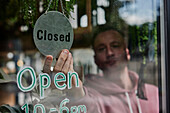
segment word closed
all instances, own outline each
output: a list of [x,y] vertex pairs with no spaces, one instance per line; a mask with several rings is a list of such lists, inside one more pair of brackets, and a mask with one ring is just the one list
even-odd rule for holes
[[67,32],[69,33],[65,35],[61,34],[56,34],[58,33],[54,34],[47,32],[47,30],[42,31],[44,30],[38,30],[37,33],[37,39],[40,40],[46,40],[50,41],[54,40],[55,41],[59,41],[64,42],[62,41],[69,42],[70,42],[70,32]]

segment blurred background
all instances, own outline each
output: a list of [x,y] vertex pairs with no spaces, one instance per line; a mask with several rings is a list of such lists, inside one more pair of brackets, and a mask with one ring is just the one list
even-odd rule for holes
[[[158,79],[160,56],[160,4],[159,0],[92,0],[62,0],[65,15],[69,18],[71,24],[74,30],[74,41],[71,50],[74,60],[74,67],[82,78],[89,73],[96,74],[98,73],[102,75],[102,73],[97,67],[94,62],[93,56],[94,54],[91,45],[93,30],[97,28],[98,26],[106,24],[112,25],[119,30],[123,31],[125,35],[125,39],[131,54],[131,60],[129,63],[129,68],[135,71],[143,78],[145,82],[153,84],[158,86]],[[37,75],[41,72],[45,57],[39,52],[35,46],[33,39],[33,28],[36,21],[38,17],[46,11],[48,4],[51,0],[25,0],[27,1],[19,0],[0,0],[0,66],[2,70],[1,74],[0,89],[0,105],[5,103],[12,106],[17,105],[23,105],[29,98],[28,94],[23,93],[18,91],[17,87],[12,87],[12,89],[17,89],[14,91],[7,90],[3,90],[9,87],[14,86],[12,80],[14,80],[19,69],[25,66],[30,66],[34,68]],[[61,4],[59,0],[52,0],[52,2],[49,10],[56,10],[62,12]],[[9,76],[9,78],[5,78],[4,76]],[[10,77],[11,81],[7,81]],[[28,79],[29,82],[29,76]]]

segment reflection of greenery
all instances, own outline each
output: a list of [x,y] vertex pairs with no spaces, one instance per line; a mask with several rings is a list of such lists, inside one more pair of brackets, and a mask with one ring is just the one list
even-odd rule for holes
[[118,0],[109,0],[110,4],[109,7],[104,7],[104,8],[106,12],[106,21],[112,25],[116,28],[120,30],[123,29],[124,29],[125,25],[125,22],[121,19],[119,15],[119,10],[118,12],[119,8],[123,7],[122,6],[122,2],[121,2]]
[[[24,16],[24,20],[25,20],[27,24],[32,24],[33,26],[36,20],[40,15],[39,8],[40,6],[39,5],[40,1],[44,4],[42,6],[44,10],[43,12],[45,12],[46,11],[51,0],[22,0],[20,3],[20,6],[21,12]],[[65,0],[62,0],[63,5],[64,9],[64,14],[67,16],[69,16],[71,11],[73,11],[73,5],[74,5],[76,0],[71,0],[66,2]],[[59,10],[58,7],[60,0],[52,0],[51,4],[49,8],[49,10],[54,10],[58,11]]]
[[[27,32],[29,34],[36,21],[39,16],[46,11],[49,4],[50,0],[1,0],[0,7],[0,29],[1,33],[0,36],[3,37],[2,40],[6,40],[10,38],[16,38],[21,34],[20,31],[20,27],[23,26],[27,25],[29,28]],[[64,13],[67,17],[69,16],[71,11],[73,11],[73,6],[76,2],[76,0],[72,0],[68,1],[62,0],[63,1],[64,9]],[[58,6],[60,0],[52,0],[52,2],[48,11],[54,10],[59,11],[61,11],[61,9],[60,5]],[[43,10],[42,12],[39,11],[40,5]]]
[[66,2],[66,6],[65,11],[66,9],[66,13],[67,17],[69,15],[71,14],[69,13],[74,11],[74,7],[73,6],[76,2],[76,0],[70,0],[70,2]]
[[129,45],[131,49],[132,54],[136,54],[139,55],[135,57],[139,57],[143,59],[144,61],[148,56],[148,52],[150,48],[149,47],[150,45],[154,46],[154,52],[155,54],[153,55],[157,55],[157,32],[156,25],[157,27],[156,23],[157,24],[156,22],[152,23],[147,23],[140,26],[130,26],[129,29],[129,34],[130,32],[129,38],[131,41],[130,45]]
[[35,19],[38,17],[38,13],[37,9],[38,1],[40,0],[24,0],[20,1],[20,10],[23,15],[24,21],[25,19],[27,24],[30,23],[32,23],[30,24],[34,23]]

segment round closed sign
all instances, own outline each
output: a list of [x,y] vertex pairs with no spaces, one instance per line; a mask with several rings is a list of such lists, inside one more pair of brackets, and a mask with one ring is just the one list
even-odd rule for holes
[[59,56],[58,55],[62,49],[70,49],[72,45],[74,36],[73,31],[73,29],[69,21],[62,13],[55,11],[50,11],[45,14],[41,15],[36,22],[35,25],[33,33],[33,36],[35,44],[39,51],[44,55],[51,55],[55,58]]

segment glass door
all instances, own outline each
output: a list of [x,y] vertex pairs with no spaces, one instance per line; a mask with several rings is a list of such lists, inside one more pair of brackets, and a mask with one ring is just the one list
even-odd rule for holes
[[[29,112],[37,112],[42,111],[43,113],[47,112],[66,113],[64,112],[79,113],[79,112],[86,113],[170,113],[170,92],[169,88],[170,84],[169,70],[170,58],[170,0],[39,0],[35,1],[29,0],[25,1],[13,0],[9,0],[1,2],[0,9],[0,64],[0,112],[9,112],[13,111]],[[33,29],[36,21],[47,9],[50,2],[49,11],[59,11],[65,16],[73,27],[74,35],[74,41],[70,50],[63,50],[57,59],[50,56],[44,56],[36,47],[33,38]],[[58,32],[54,35],[46,35],[63,39],[57,35],[61,32]],[[66,11],[72,11],[70,14]],[[45,36],[40,33],[39,36]],[[49,46],[52,46],[51,41]],[[51,25],[46,28],[50,28]]]

